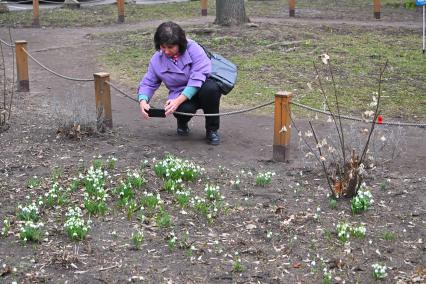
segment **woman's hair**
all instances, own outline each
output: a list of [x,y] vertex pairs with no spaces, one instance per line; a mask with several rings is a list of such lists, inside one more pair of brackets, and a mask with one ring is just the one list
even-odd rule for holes
[[170,21],[160,24],[157,29],[154,36],[154,44],[156,50],[160,50],[160,45],[179,45],[179,53],[182,54],[186,51],[187,45],[187,41],[185,33],[183,29],[177,24]]

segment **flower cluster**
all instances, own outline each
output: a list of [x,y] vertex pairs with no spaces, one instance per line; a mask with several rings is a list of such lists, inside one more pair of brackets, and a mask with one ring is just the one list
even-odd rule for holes
[[39,222],[33,222],[32,220],[28,220],[26,221],[25,221],[20,230],[20,239],[24,242],[30,241],[34,241],[36,242],[41,240],[42,236],[42,232],[41,228],[45,225],[43,223]]
[[121,181],[120,185],[114,190],[115,194],[118,195],[119,201],[119,205],[124,207],[129,201],[130,200],[134,198],[134,193],[130,184],[125,182]]
[[364,238],[366,234],[366,230],[365,226],[362,225],[358,226],[351,226],[347,223],[339,223],[337,226],[337,232],[339,240],[345,242],[349,239],[350,235],[356,238]]
[[62,205],[64,204],[66,200],[63,188],[59,186],[59,185],[56,181],[52,186],[51,190],[44,195],[45,199],[45,203],[49,206],[52,207],[56,205]]
[[374,202],[373,197],[370,191],[364,187],[361,187],[357,194],[351,201],[351,207],[352,213],[357,214],[368,210],[368,209],[373,203]]
[[4,238],[8,236],[10,229],[11,224],[10,223],[9,219],[4,219],[3,224],[2,231],[1,229],[0,236]]
[[238,254],[238,252],[236,252],[235,255],[235,259],[233,259],[232,264],[232,271],[235,272],[243,272],[244,270],[244,268],[242,264],[241,259]]
[[211,184],[206,184],[205,189],[204,189],[206,193],[207,199],[211,201],[219,201],[224,199],[224,196],[221,195],[219,190],[219,186],[209,185]]
[[154,170],[157,176],[167,179],[171,179],[176,180],[181,179],[184,181],[192,181],[196,179],[203,171],[204,173],[204,169],[187,160],[184,161],[178,158],[172,156],[168,156],[163,160],[159,162],[154,166]]
[[130,199],[129,201],[128,199],[124,205],[126,207],[128,220],[132,220],[131,219],[133,215],[139,208],[137,201],[134,199]]
[[146,180],[136,171],[132,171],[134,172],[127,172],[127,183],[131,185],[132,188],[138,189],[142,187],[146,182]]
[[275,176],[275,172],[271,172],[270,171],[263,173],[259,173],[256,177],[256,185],[263,186],[265,186],[271,183],[273,175],[274,176]]
[[350,235],[350,225],[347,223],[339,223],[337,226],[336,230],[337,230],[338,239],[342,241],[342,242],[346,242],[349,239]]
[[238,176],[237,175],[235,180],[231,180],[230,183],[231,183],[231,187],[235,189],[239,189],[240,188],[240,184],[241,182]]
[[18,215],[18,219],[24,221],[30,221],[37,222],[40,218],[39,213],[39,209],[35,202],[34,202],[27,206],[18,205],[18,209],[19,211]]
[[212,200],[214,201],[196,196],[195,197],[191,199],[191,204],[194,209],[200,214],[207,218],[210,222],[211,221],[215,218],[217,218],[220,210],[223,206],[223,202],[222,201]]
[[179,205],[181,207],[186,207],[189,203],[191,198],[191,194],[190,191],[186,190],[180,190],[176,191],[174,196],[176,201]]
[[167,238],[167,240],[168,246],[170,250],[173,250],[176,246],[177,239],[174,232],[172,231]]
[[39,186],[41,182],[39,178],[36,176],[31,177],[28,181],[27,179],[27,188],[33,189],[34,188]]
[[173,179],[169,179],[164,182],[163,188],[168,192],[173,192],[178,191],[183,189],[183,183],[182,179],[178,178],[180,179],[175,180]]
[[109,169],[112,169],[110,170],[114,169],[117,161],[117,158],[109,156],[108,157],[108,158],[106,162]]
[[99,188],[103,188],[105,187],[106,179],[110,177],[107,171],[104,171],[100,168],[96,168],[92,165],[85,176],[81,174],[80,175],[80,179],[82,179],[85,187],[85,191],[89,193],[89,194],[96,193],[96,192]]
[[139,230],[138,230],[134,233],[132,233],[132,238],[133,244],[137,250],[139,250],[144,239],[144,236],[143,231]]
[[105,189],[106,180],[109,176],[107,171],[104,171],[100,168],[95,168],[91,166],[88,171],[86,176],[81,175],[80,178],[82,178],[84,182],[85,189],[84,198],[84,205],[87,210],[92,214],[104,214],[107,209],[106,202],[108,195]]
[[352,236],[356,238],[364,238],[366,234],[366,230],[365,226],[361,225],[359,226],[351,227],[350,230]]
[[101,169],[103,168],[103,164],[102,157],[100,154],[97,158],[96,156],[92,157],[95,159],[92,162],[92,167],[96,169]]
[[332,284],[332,275],[330,271],[325,267],[324,269],[323,267],[323,283],[326,284]]
[[159,213],[156,215],[155,220],[157,226],[160,227],[164,228],[166,227],[170,227],[172,223],[172,219],[170,215],[163,209],[165,208],[161,208]]
[[78,207],[74,207],[76,208],[69,208],[67,213],[66,214],[66,222],[65,220],[64,228],[70,238],[74,240],[81,240],[85,239],[85,238],[88,233],[89,228],[90,230],[90,225],[91,221],[90,220],[85,223],[83,219],[82,212],[80,208]]
[[145,191],[142,196],[141,199],[141,203],[142,209],[144,209],[148,211],[149,213],[153,213],[153,212],[157,207],[158,206],[163,203],[163,202],[159,193],[158,192],[155,196],[153,193],[149,192],[149,193]]
[[378,263],[376,263],[372,265],[373,271],[373,276],[376,280],[380,279],[384,279],[387,275],[386,271],[387,269],[386,265],[382,265]]

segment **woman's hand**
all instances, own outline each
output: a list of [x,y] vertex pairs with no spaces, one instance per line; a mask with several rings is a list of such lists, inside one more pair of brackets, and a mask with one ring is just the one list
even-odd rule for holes
[[150,108],[150,106],[145,100],[141,100],[140,102],[140,106],[142,115],[145,119],[149,119],[150,118],[147,112]]
[[183,101],[182,102],[182,98],[179,98],[183,95],[180,95],[179,97],[175,99],[171,99],[167,100],[167,101],[165,105],[165,112],[166,116],[167,116],[171,114],[175,111],[177,110],[177,109]]

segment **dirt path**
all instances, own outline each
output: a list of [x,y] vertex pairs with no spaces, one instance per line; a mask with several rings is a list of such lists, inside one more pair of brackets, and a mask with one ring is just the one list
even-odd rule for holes
[[[191,126],[193,130],[191,135],[184,139],[175,136],[175,119],[153,119],[149,121],[143,121],[139,114],[138,105],[113,91],[113,117],[115,126],[126,129],[140,139],[141,146],[155,146],[171,152],[187,152],[205,158],[233,161],[243,161],[250,162],[270,159],[272,151],[273,121],[272,116],[267,117],[248,114],[222,118],[222,128],[223,144],[219,147],[211,147],[204,144],[203,118],[194,118]],[[90,35],[119,31],[131,31],[141,29],[151,29],[157,26],[161,21],[152,21],[135,24],[129,24],[90,28],[73,28],[55,29],[51,28],[35,29],[13,29],[12,34],[15,39],[24,39],[28,41],[28,50],[39,60],[57,72],[68,76],[82,78],[92,78],[94,72],[104,71],[101,63],[97,61],[97,57],[103,52],[103,43]],[[89,109],[94,109],[94,94],[93,82],[77,82],[63,80],[47,72],[30,59],[30,82],[31,90],[27,98],[34,104],[38,103],[51,110],[57,101],[69,101],[70,96],[75,96],[86,102]],[[336,25],[375,26],[412,29],[418,27],[414,22],[358,21],[329,20],[317,19],[282,19],[252,18],[252,22],[261,22],[290,24],[294,23],[310,25]],[[407,129],[407,151],[404,156],[408,167],[426,168],[426,148],[422,145],[420,135],[425,135],[424,129]],[[214,21],[213,16],[192,19],[179,23],[184,26],[191,25],[207,25]],[[134,93],[137,81],[134,86],[120,86],[129,93]],[[425,151],[411,153],[409,150],[421,146]],[[0,29],[1,38],[7,38],[5,29]],[[298,160],[298,153],[294,150],[293,163]],[[293,135],[293,144],[297,145],[297,136]],[[115,77],[111,80],[119,83]]]

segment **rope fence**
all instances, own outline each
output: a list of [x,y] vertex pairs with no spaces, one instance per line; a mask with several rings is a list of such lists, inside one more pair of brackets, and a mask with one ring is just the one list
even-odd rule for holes
[[[250,108],[234,111],[221,113],[211,114],[198,114],[179,112],[175,111],[174,113],[181,115],[190,116],[198,116],[202,117],[217,116],[224,116],[238,114],[247,112],[255,110],[270,105],[274,103],[274,100],[266,103],[255,106]],[[333,115],[329,112],[325,111],[308,106],[302,104],[294,101],[290,101],[290,103],[301,108],[314,112],[329,116]],[[381,122],[380,124],[386,125],[397,126],[405,126],[422,127],[426,127],[426,124],[415,123],[395,122]],[[353,117],[345,115],[337,115],[336,113],[335,117],[353,121],[368,123],[373,123],[372,119],[370,121],[360,118]],[[138,102],[138,100],[131,96],[109,81],[106,81],[107,84],[120,93],[131,100]]]
[[[379,124],[394,126],[406,126],[419,127],[423,128],[426,127],[426,124],[416,123],[395,122],[389,121],[391,122],[382,122]],[[333,115],[330,112],[321,110],[295,102],[291,102],[291,104],[295,105],[301,108],[329,116]],[[373,123],[373,121],[368,121],[364,119],[349,116],[345,115],[339,115],[335,114],[334,117],[339,118],[360,122],[369,123]]]
[[[113,123],[112,118],[111,95],[111,88],[134,102],[138,102],[134,95],[130,95],[111,82],[109,73],[102,72],[93,74],[95,79],[76,78],[63,75],[49,68],[34,57],[31,53],[27,51],[27,42],[22,40],[20,41],[15,41],[15,46],[18,86],[18,91],[29,91],[28,57],[30,58],[43,69],[61,78],[73,81],[94,82],[95,92],[96,113],[98,129],[103,132],[107,128],[112,128]],[[209,114],[199,113],[173,112],[176,114],[194,117],[194,116],[201,117],[224,116],[240,114],[248,112],[274,104],[274,128],[273,159],[277,161],[288,161],[288,156],[291,131],[291,110],[290,106],[294,105],[303,109],[328,116],[332,116],[353,121],[367,123],[373,123],[375,122],[346,115],[340,115],[334,114],[328,111],[318,109],[296,102],[292,101],[292,94],[287,92],[279,92],[275,94],[275,100],[271,101],[248,108],[239,110]],[[395,122],[385,122],[381,121],[376,123],[393,126],[406,127],[418,127],[425,128],[426,124],[417,123]],[[0,39],[1,43],[11,45]]]
[[14,44],[10,44],[7,42],[1,39],[0,38],[0,43],[1,43],[9,47],[13,47],[12,48],[16,46]]
[[88,82],[94,81],[94,79],[76,78],[63,75],[58,73],[47,67],[35,58],[24,48],[21,49],[29,56],[27,57],[29,57],[41,67],[47,71],[55,75],[64,79],[75,81],[79,81]]
[[[245,109],[227,112],[211,114],[188,113],[182,112],[173,112],[180,115],[189,116],[205,117],[234,115],[248,112],[265,107],[274,103],[274,101],[270,101],[256,106]],[[95,81],[95,79],[87,78],[77,78],[63,75],[49,68],[42,63],[34,57],[31,53],[26,50],[25,46],[22,46],[20,49],[29,57],[36,63],[45,70],[61,78],[72,81],[91,82]],[[415,127],[419,127],[423,128],[426,127],[426,124],[418,123],[396,122],[388,121],[390,122],[382,122],[379,124],[394,126]],[[321,110],[293,101],[289,101],[289,103],[301,108],[317,113],[329,116],[333,115],[328,111]],[[138,102],[138,100],[121,89],[116,85],[110,82],[108,73],[108,79],[103,82],[127,98],[133,101]],[[335,114],[335,117],[353,121],[361,122],[366,123],[373,123],[373,121],[367,121],[367,120],[346,115],[339,115]],[[16,46],[3,41],[5,40],[0,39],[0,42],[9,46]]]

